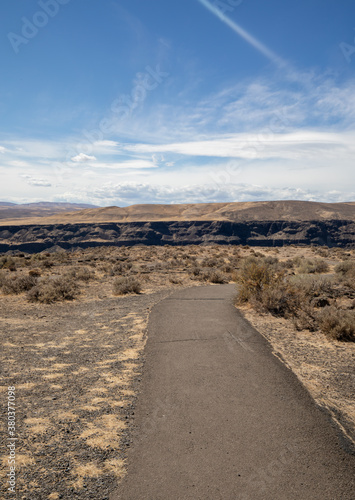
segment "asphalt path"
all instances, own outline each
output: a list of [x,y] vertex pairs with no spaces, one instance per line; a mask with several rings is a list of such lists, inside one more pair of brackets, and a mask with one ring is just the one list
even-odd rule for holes
[[141,392],[137,403],[133,441],[128,458],[128,474],[110,500],[236,500],[294,500],[355,500],[355,457],[350,448],[326,413],[320,410],[294,375],[273,353],[268,343],[242,316],[233,305],[234,285],[223,285],[185,289],[174,293],[154,307],[150,317]]

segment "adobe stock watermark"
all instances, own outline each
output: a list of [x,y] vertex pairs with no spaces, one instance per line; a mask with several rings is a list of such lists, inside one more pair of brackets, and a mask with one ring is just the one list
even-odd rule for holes
[[293,463],[297,458],[299,454],[299,449],[297,444],[287,442],[276,458],[268,463],[266,467],[255,470],[253,472],[245,481],[245,485],[249,491],[252,490],[251,493],[242,493],[237,497],[241,500],[252,500],[255,494],[263,494],[266,499],[268,496],[268,492],[269,486],[276,481],[280,477],[284,475],[286,470],[291,468]]
[[220,13],[224,14],[228,12],[229,13],[233,12],[236,7],[240,6],[243,2],[245,0],[214,0],[213,5]]
[[22,25],[20,33],[10,32],[6,35],[15,53],[18,54],[22,45],[27,45],[31,39],[33,39],[38,34],[40,29],[44,28],[48,23],[50,19],[55,17],[60,10],[60,6],[68,4],[72,0],[39,0],[37,4],[41,9],[35,12],[31,19],[25,17],[21,17]]
[[340,43],[339,46],[344,56],[348,63],[351,63],[352,57],[354,56],[355,52],[355,36],[353,41],[354,45],[351,45],[345,42]]
[[17,439],[16,434],[16,401],[15,390],[16,390],[14,386],[9,386],[7,394],[7,412],[8,436],[7,440],[8,456],[8,462],[9,470],[7,474],[7,478],[8,490],[11,494],[16,494],[16,443]]
[[134,77],[132,91],[128,94],[122,94],[111,103],[109,115],[102,118],[97,127],[90,130],[83,130],[81,140],[72,148],[67,150],[65,160],[60,166],[56,166],[56,171],[58,176],[62,176],[69,173],[74,166],[75,158],[86,157],[92,157],[95,148],[95,144],[111,137],[115,133],[118,123],[129,118],[133,113],[146,99],[149,93],[157,89],[171,74],[162,70],[159,64],[154,67],[146,66],[144,73],[139,72]]
[[134,110],[146,100],[148,93],[156,89],[170,74],[162,70],[158,64],[155,69],[150,66],[146,66],[145,73],[137,73],[133,83],[134,84],[130,94],[123,94],[113,101],[110,108],[111,116],[103,118],[99,123],[98,127],[89,131],[85,130],[82,132],[84,141],[77,145],[77,153],[82,153],[88,155],[93,154],[93,146],[95,142],[103,141],[106,136],[111,136],[115,131],[117,121],[124,120],[133,114]]
[[267,127],[253,138],[249,140],[240,142],[239,149],[248,152],[249,158],[244,158],[241,160],[231,160],[217,173],[213,172],[209,173],[209,176],[216,186],[218,190],[234,182],[237,176],[241,174],[243,167],[247,165],[250,160],[257,159],[259,154],[263,151],[270,142],[270,140],[278,134],[284,133],[289,129],[291,124],[285,108],[283,110],[274,112]]

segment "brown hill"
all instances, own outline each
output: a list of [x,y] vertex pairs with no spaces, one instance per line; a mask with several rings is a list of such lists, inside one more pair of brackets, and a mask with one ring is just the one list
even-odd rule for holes
[[44,202],[21,204],[16,204],[8,202],[0,202],[0,220],[21,220],[21,224],[23,219],[49,217],[61,213],[66,213],[91,208],[95,208],[95,205],[66,203]]
[[118,207],[92,208],[80,210],[79,205],[75,208],[72,204],[71,212],[61,207],[53,216],[50,212],[53,207],[48,207],[48,213],[43,206],[38,215],[22,206],[22,212],[16,212],[16,216],[10,211],[18,209],[13,207],[0,207],[0,225],[56,224],[107,223],[174,221],[223,221],[236,222],[259,221],[311,221],[344,220],[355,221],[355,202],[339,203],[325,203],[301,201],[267,201],[265,202],[245,202],[167,205],[155,204],[134,205],[122,208]]

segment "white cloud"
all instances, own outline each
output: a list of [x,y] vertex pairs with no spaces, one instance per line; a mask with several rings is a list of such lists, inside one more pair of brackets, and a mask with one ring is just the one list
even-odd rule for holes
[[207,140],[165,144],[128,144],[123,147],[127,151],[143,153],[166,153],[190,156],[224,158],[263,159],[274,158],[292,160],[302,160],[306,158],[338,154],[353,154],[355,150],[355,133],[335,133],[316,131],[305,131],[288,134],[274,134],[270,129],[258,134],[237,134],[230,136],[213,137]]
[[[349,180],[353,175],[353,165],[355,150],[355,79],[339,85],[331,78],[309,73],[305,75],[303,88],[294,78],[289,86],[276,78],[236,84],[195,102],[188,101],[187,94],[173,103],[156,105],[117,123],[117,135],[90,142],[89,137],[61,139],[57,141],[35,140],[19,137],[14,140],[1,142],[0,166],[3,191],[14,198],[39,197],[35,187],[48,187],[48,197],[56,198],[64,196],[80,201],[105,204],[149,202],[223,201],[237,199],[266,199],[285,198],[337,201],[354,198]],[[18,175],[30,172],[26,186],[18,181]],[[107,178],[112,183],[106,186]]]
[[96,157],[94,156],[87,155],[83,153],[78,154],[78,155],[71,158],[71,161],[79,163],[82,163],[96,160]]
[[50,187],[53,185],[47,180],[43,179],[34,177],[30,175],[25,175],[24,173],[21,177],[26,180],[27,184],[31,185],[29,186],[40,187]]
[[114,163],[116,162],[98,162],[90,166],[91,168],[98,169],[109,169],[113,170],[134,169],[146,169],[157,168],[158,166],[157,164],[151,161],[147,160],[142,160],[139,159],[135,160],[130,160]]
[[289,187],[275,188],[271,186],[267,186],[248,184],[231,185],[221,188],[211,185],[187,185],[179,187],[150,185],[151,184],[124,183],[126,184],[108,184],[92,190],[76,192],[67,192],[60,197],[62,201],[94,203],[101,206],[116,205],[120,206],[143,203],[199,203],[245,201],[294,200],[336,202],[355,200],[355,191],[346,195],[341,192],[333,190],[326,192]]

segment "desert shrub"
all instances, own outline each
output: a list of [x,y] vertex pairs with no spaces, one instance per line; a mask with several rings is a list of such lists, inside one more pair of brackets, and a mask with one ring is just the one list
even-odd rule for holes
[[287,260],[279,262],[279,268],[282,269],[293,269],[294,267],[294,260],[292,259],[287,259]]
[[37,279],[35,277],[26,275],[22,275],[18,276],[16,275],[14,276],[4,277],[2,283],[2,292],[7,295],[18,294],[31,290],[37,283]]
[[70,254],[64,250],[59,250],[52,253],[46,252],[44,255],[46,258],[51,257],[53,262],[54,261],[60,263],[64,263],[70,260]]
[[329,248],[327,247],[320,247],[316,249],[316,253],[322,257],[327,258],[329,255]]
[[264,256],[263,259],[264,263],[268,265],[274,266],[279,263],[279,259],[276,257],[268,256]]
[[329,271],[329,266],[326,261],[325,261],[321,259],[305,259],[300,262],[298,269],[299,273],[310,274],[316,274],[325,273]]
[[312,305],[308,302],[302,302],[298,310],[294,312],[293,321],[295,326],[297,330],[308,330],[312,332],[317,330],[319,326],[318,321],[318,317]]
[[79,292],[79,289],[75,281],[67,276],[61,276],[54,278],[49,278],[40,282],[28,292],[27,298],[31,302],[39,302],[49,304],[57,301],[74,300],[77,296]]
[[189,271],[190,274],[194,277],[196,277],[201,276],[202,272],[202,271],[201,267],[194,265]]
[[96,273],[92,270],[86,267],[80,267],[78,268],[73,268],[69,270],[66,274],[68,277],[82,281],[87,282],[94,278]]
[[201,263],[201,266],[204,267],[214,268],[219,267],[224,264],[224,263],[223,259],[219,259],[214,257],[210,258],[203,259]]
[[5,273],[6,272],[0,271],[0,289],[6,281],[7,277]]
[[54,262],[51,260],[45,259],[41,261],[40,262],[40,266],[44,268],[45,269],[49,269],[53,267],[54,266]]
[[114,264],[109,270],[109,275],[112,276],[119,276],[130,271],[132,269],[133,265],[131,262],[121,262]]
[[312,298],[324,296],[333,297],[336,293],[335,282],[331,277],[325,276],[314,277],[302,276],[296,276],[290,279],[291,283],[298,289],[299,293],[303,295],[306,301],[307,298],[309,302]]
[[276,316],[286,317],[292,315],[294,315],[299,308],[303,298],[301,293],[287,281],[282,282],[276,282],[264,288],[260,295],[260,307],[264,310]]
[[350,286],[353,290],[355,287],[355,260],[345,260],[337,265],[335,268],[335,271],[339,277],[341,282],[346,286]]
[[337,265],[335,268],[335,272],[341,275],[342,276],[344,276],[348,274],[353,274],[355,271],[355,261],[353,260],[345,260]]
[[274,274],[271,266],[262,259],[258,259],[254,257],[248,257],[243,261],[240,269],[237,275],[237,283],[239,286],[238,303],[247,302],[253,297],[254,300],[260,301],[261,292],[265,287],[269,286],[274,279]]
[[131,293],[139,294],[141,291],[141,284],[139,280],[133,277],[119,277],[114,280],[113,285],[113,295],[123,295]]
[[11,257],[5,255],[0,258],[0,269],[7,269],[13,272],[16,271],[16,264],[15,260]]
[[233,271],[233,267],[229,264],[231,263],[225,263],[225,264],[221,266],[221,270],[226,273],[231,273]]
[[37,269],[32,269],[28,272],[29,276],[36,278],[40,277],[41,275],[41,270],[36,268]]
[[169,282],[173,284],[182,284],[182,279],[178,277],[172,276],[170,277],[169,278]]
[[228,279],[226,275],[222,272],[218,270],[213,270],[209,271],[204,274],[204,278],[205,280],[215,284],[221,284],[228,283]]
[[327,335],[334,339],[341,341],[348,341],[355,342],[355,310],[340,310],[333,306],[329,306],[324,308],[321,315],[319,315],[318,322],[321,330]]

